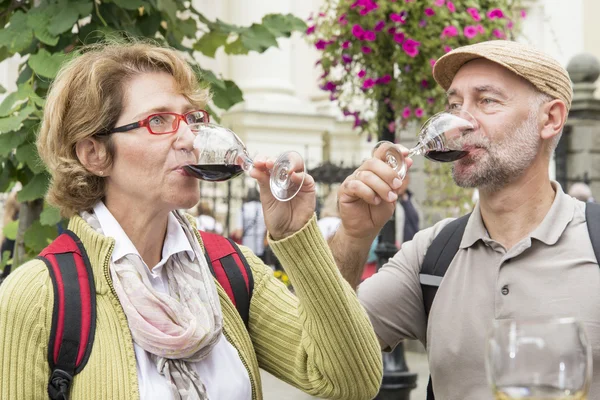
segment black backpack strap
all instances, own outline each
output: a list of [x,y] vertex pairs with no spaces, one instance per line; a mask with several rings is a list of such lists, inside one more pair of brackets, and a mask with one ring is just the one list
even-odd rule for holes
[[89,358],[92,348],[95,335],[96,321],[96,296],[95,285],[91,267],[87,254],[79,238],[72,231],[67,231],[56,239],[37,256],[47,265],[53,285],[54,293],[54,300],[52,324],[48,345],[48,360],[51,370],[51,374],[48,385],[48,393],[51,400],[67,400],[73,377],[83,369]]
[[[435,296],[444,276],[459,248],[470,214],[468,214],[451,222],[442,229],[432,242],[425,255],[420,274],[420,280],[426,317],[428,318]],[[435,400],[431,378],[430,376],[427,389],[427,400]]]
[[211,269],[213,275],[227,294],[229,298],[235,306],[246,327],[248,327],[250,305],[254,284],[252,272],[248,262],[235,242],[217,234],[199,231],[206,251],[207,260]]
[[600,204],[589,202],[586,205],[586,222],[589,233],[590,238],[597,262],[600,262]]
[[459,248],[470,214],[468,214],[451,222],[442,229],[432,242],[427,251],[421,268],[420,279],[426,316],[428,317],[437,291],[448,268]]

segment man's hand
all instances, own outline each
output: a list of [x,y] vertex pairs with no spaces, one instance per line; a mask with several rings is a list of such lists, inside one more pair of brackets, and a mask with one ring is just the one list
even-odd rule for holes
[[[375,237],[394,212],[396,200],[403,189],[402,182],[395,171],[382,160],[385,155],[385,149],[379,147],[372,158],[367,160],[351,175],[344,181],[338,192],[338,201],[340,217],[345,234],[353,238]],[[405,157],[408,155],[408,150],[401,146],[397,145]],[[406,158],[408,169],[412,164],[412,159]]]
[[[395,171],[382,160],[385,156],[385,148],[379,147],[372,158],[366,161],[350,176],[343,183],[338,192],[338,200],[339,212],[342,222],[340,227],[329,242],[330,247],[337,265],[342,275],[353,288],[357,288],[372,243],[378,233],[393,214],[398,196],[405,188]],[[398,145],[398,147],[405,157],[408,155],[408,150]],[[408,169],[412,164],[410,157],[405,159]]]
[[[305,177],[304,182],[297,195],[291,200],[284,202],[277,200],[272,194],[270,188],[270,175],[269,170],[273,169],[274,160],[261,157],[257,157],[254,161],[254,167],[250,172],[250,176],[256,179],[260,187],[260,195],[266,226],[273,239],[278,240],[282,239],[293,234],[302,228],[310,219],[314,214],[316,206],[316,192],[314,179],[304,171]],[[302,178],[302,174],[294,174],[291,179],[300,182]]]

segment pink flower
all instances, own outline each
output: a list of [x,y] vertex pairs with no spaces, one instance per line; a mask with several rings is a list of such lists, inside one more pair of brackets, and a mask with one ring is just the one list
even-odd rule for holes
[[382,30],[385,26],[385,21],[381,20],[375,25],[374,30],[374,31],[378,32]]
[[342,54],[342,61],[347,64],[348,62],[349,64],[352,60],[352,57],[350,55],[346,54]]
[[347,14],[346,13],[342,14],[338,19],[338,22],[340,22],[346,19]]
[[372,49],[371,48],[367,46],[363,46],[361,49],[361,50],[364,54],[368,54],[372,52]]
[[375,41],[376,39],[376,35],[374,31],[372,31],[367,30],[364,34],[364,40],[369,41]]
[[490,10],[487,14],[488,18],[493,19],[500,18],[504,18],[504,14],[502,10],[498,8],[497,8]]
[[424,112],[422,108],[417,108],[415,111],[415,115],[417,118],[421,118],[423,116]]
[[514,22],[511,20],[509,20],[506,25],[507,29],[511,30],[514,26]]
[[424,78],[421,82],[421,87],[423,88],[427,88],[429,84],[427,80],[425,79]]
[[435,99],[430,97],[430,98],[427,99],[427,103],[430,105],[433,105],[435,103]]
[[328,81],[325,86],[325,90],[330,91],[332,92],[336,90],[337,85],[330,81]]
[[505,39],[506,37],[505,33],[499,29],[494,29],[492,32],[492,33],[496,38],[501,39]]
[[430,64],[431,67],[433,68],[436,62],[436,59],[433,59],[433,58],[429,60]]
[[419,51],[420,42],[416,41],[412,39],[407,39],[402,43],[402,47],[404,51],[404,52],[412,58],[416,57],[418,55]]
[[319,50],[323,50],[331,43],[330,41],[326,41],[321,39],[322,40],[318,40],[315,44],[315,47]]
[[453,2],[451,1],[447,1],[446,5],[447,5],[448,10],[453,13],[456,11],[456,8]]
[[485,28],[480,24],[479,23],[476,27],[478,33],[483,34],[485,33]]
[[527,14],[526,10],[522,9],[520,13],[521,14],[521,18],[526,18]]
[[369,78],[370,79],[366,79],[363,83],[363,89],[368,89],[374,86],[375,85],[375,81],[373,79]]
[[452,47],[448,46],[449,45],[444,45],[443,48],[444,52],[447,53],[451,51],[452,51]]
[[306,34],[309,35],[313,33],[315,31],[316,27],[315,25],[311,26],[306,29]]
[[424,11],[425,15],[427,16],[431,16],[435,15],[435,11],[431,8],[426,8]]
[[402,44],[404,41],[405,37],[404,33],[400,32],[401,33],[396,33],[394,36],[394,41],[398,43],[398,44]]
[[477,9],[475,8],[467,8],[467,11],[475,21],[480,21],[481,19],[481,17]]
[[391,132],[395,132],[395,125],[396,127],[395,121],[391,121],[388,125],[388,130]]
[[419,27],[423,28],[424,27],[427,25],[427,21],[425,20],[421,20],[419,23]]
[[434,5],[440,7],[444,6],[445,2],[445,0],[435,0]]
[[404,22],[404,20],[401,14],[395,13],[391,13],[390,15],[390,19],[395,22],[405,23]]
[[406,107],[403,109],[402,116],[404,119],[408,119],[411,115],[411,111],[410,107]]
[[477,29],[475,26],[469,25],[470,26],[465,26],[464,31],[463,29],[464,36],[470,39],[474,38],[478,34]]
[[344,41],[341,46],[344,49],[346,49],[350,47],[350,41]]
[[362,40],[364,36],[365,32],[365,30],[359,24],[355,24],[352,28],[352,33],[357,39]]
[[388,74],[382,77],[377,79],[376,82],[378,84],[388,84],[391,80],[391,76]]
[[455,26],[449,25],[451,26],[446,26],[443,30],[441,36],[441,38],[449,37],[453,37],[458,35],[458,30]]
[[363,78],[366,74],[366,71],[364,70],[360,70],[357,75],[359,78]]
[[394,35],[396,32],[396,28],[394,27],[390,27],[387,31],[390,35]]

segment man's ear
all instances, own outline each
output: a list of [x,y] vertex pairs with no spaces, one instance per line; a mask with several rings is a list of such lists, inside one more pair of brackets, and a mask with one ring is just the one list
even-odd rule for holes
[[106,169],[107,152],[105,144],[93,138],[87,138],[76,143],[76,154],[82,165],[90,172],[99,176],[108,176],[110,172]]
[[561,133],[568,116],[568,112],[565,104],[562,100],[555,99],[543,105],[541,110],[542,120],[542,127],[540,135],[543,140],[550,139]]

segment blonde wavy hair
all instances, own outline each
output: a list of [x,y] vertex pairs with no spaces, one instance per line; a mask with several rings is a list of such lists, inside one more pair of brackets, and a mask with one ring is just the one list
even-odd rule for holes
[[194,70],[182,56],[173,49],[161,47],[153,43],[129,40],[125,42],[106,42],[85,47],[80,50],[80,54],[61,68],[50,89],[46,102],[43,119],[37,141],[38,153],[52,176],[47,195],[48,202],[59,208],[63,217],[70,217],[81,211],[90,209],[105,195],[105,179],[90,172],[81,163],[76,154],[76,143],[92,137],[106,146],[105,168],[111,167],[115,151],[110,135],[102,135],[113,129],[123,109],[126,84],[134,77],[144,73],[165,72],[173,76],[178,90],[196,107],[204,108],[210,98],[209,90],[201,85]]

